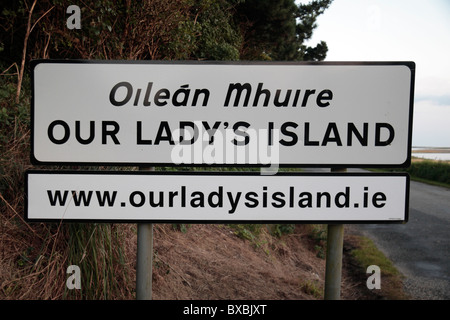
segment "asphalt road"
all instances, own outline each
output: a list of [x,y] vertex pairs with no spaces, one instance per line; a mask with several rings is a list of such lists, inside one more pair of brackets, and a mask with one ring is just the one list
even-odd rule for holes
[[450,189],[432,186],[422,183],[411,181],[410,190],[410,202],[409,219],[406,224],[394,225],[389,224],[363,225],[353,225],[349,229],[356,228],[373,240],[379,249],[392,261],[399,271],[405,275],[405,290],[415,299],[438,300],[450,298]]
[[[419,182],[411,181],[410,188],[410,197],[409,220],[404,224],[360,224],[346,225],[346,232],[361,233],[373,240],[377,246],[393,263],[396,267],[406,278],[404,282],[405,290],[413,299],[422,300],[450,300],[450,189],[446,188],[433,186]],[[305,169],[305,171],[312,171],[329,172],[330,169]],[[361,169],[348,169],[349,172],[365,172]]]

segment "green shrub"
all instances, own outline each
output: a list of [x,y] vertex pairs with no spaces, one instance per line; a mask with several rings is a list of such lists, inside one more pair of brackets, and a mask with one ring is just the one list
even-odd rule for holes
[[450,162],[438,161],[425,160],[423,161],[412,162],[411,166],[406,170],[411,176],[419,178],[438,182],[450,185]]
[[130,281],[132,271],[125,251],[124,244],[125,230],[128,225],[90,223],[68,224],[68,265],[78,265],[80,268],[82,286],[81,290],[65,290],[65,298],[98,299],[111,299],[119,297],[126,298],[132,298],[134,287],[134,283]]

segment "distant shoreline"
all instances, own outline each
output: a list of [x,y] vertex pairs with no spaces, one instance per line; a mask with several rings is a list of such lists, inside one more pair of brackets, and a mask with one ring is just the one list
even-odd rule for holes
[[450,148],[416,148],[418,149],[413,148],[412,153],[450,153]]

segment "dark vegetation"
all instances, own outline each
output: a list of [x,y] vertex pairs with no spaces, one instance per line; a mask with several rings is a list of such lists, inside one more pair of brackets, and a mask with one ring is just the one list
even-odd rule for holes
[[413,161],[410,167],[405,170],[413,177],[426,182],[433,182],[450,188],[450,162],[443,161],[424,160],[420,161]]
[[427,159],[413,158],[411,164],[408,168],[404,169],[380,169],[380,171],[403,172],[408,172],[412,179],[426,183],[445,187],[450,188],[450,161],[429,160]]

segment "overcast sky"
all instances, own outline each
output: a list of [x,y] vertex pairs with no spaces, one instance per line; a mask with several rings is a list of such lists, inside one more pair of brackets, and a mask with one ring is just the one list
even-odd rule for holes
[[[326,61],[414,61],[416,65],[413,141],[413,146],[435,146],[450,147],[450,0],[335,0],[318,20],[318,26],[309,45],[314,45],[321,40],[326,41],[329,49]],[[310,2],[304,0],[300,2]]]

